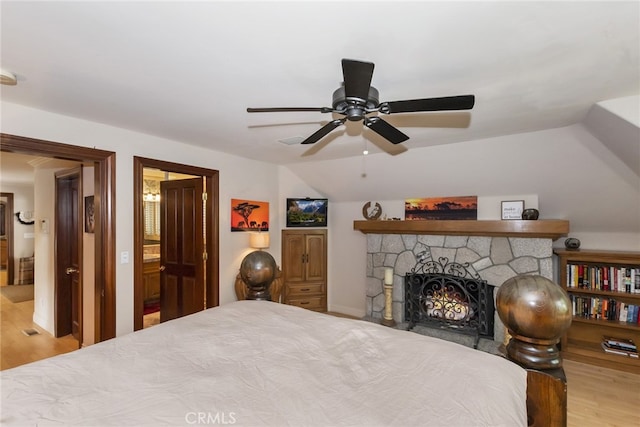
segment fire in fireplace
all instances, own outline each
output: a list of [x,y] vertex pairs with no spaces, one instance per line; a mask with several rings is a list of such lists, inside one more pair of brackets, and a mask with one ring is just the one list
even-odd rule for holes
[[475,335],[474,347],[477,348],[480,337],[493,338],[494,329],[493,325],[494,313],[493,286],[482,280],[476,272],[472,270],[468,263],[463,264],[452,262],[445,258],[434,261],[426,254],[420,254],[416,266],[405,277],[405,317],[408,322],[408,330],[412,329],[417,325],[439,328],[445,328],[455,332]]
[[427,311],[428,317],[436,317],[442,319],[452,320],[456,322],[462,322],[473,317],[473,309],[466,298],[459,292],[450,287],[446,290],[434,290],[424,301]]

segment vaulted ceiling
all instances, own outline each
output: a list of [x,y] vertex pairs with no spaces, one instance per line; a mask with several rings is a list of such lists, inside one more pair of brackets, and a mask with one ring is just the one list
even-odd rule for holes
[[[400,156],[412,149],[566,126],[583,121],[592,106],[601,101],[639,94],[640,23],[638,2],[405,2],[319,1],[285,2],[206,1],[196,2],[1,2],[1,67],[17,75],[18,85],[1,87],[2,100],[279,164],[334,159],[360,155],[364,146],[374,153],[384,151]],[[247,113],[246,107],[331,107],[332,93],[342,82],[341,58],[357,59],[376,63],[372,83],[379,91],[381,101],[475,94],[476,106],[469,112],[410,113],[384,116],[411,139],[394,146],[358,122],[348,122],[314,145],[285,144],[306,138],[335,117],[317,112]]]

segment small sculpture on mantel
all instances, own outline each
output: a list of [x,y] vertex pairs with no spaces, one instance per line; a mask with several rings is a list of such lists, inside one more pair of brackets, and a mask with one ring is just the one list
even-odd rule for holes
[[537,209],[533,208],[528,208],[524,210],[523,211],[521,217],[524,220],[537,220],[539,217],[539,212]]
[[364,204],[362,210],[363,215],[365,219],[370,220],[378,220],[382,214],[382,210],[381,205],[376,201],[372,206],[372,202],[369,201]]
[[580,246],[581,243],[579,239],[575,238],[567,238],[564,242],[564,244],[567,250],[578,250]]

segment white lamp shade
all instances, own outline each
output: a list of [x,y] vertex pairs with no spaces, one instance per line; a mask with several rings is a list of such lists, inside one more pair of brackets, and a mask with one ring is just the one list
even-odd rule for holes
[[270,241],[268,232],[260,232],[258,233],[251,233],[250,238],[250,245],[252,248],[261,249],[268,248]]

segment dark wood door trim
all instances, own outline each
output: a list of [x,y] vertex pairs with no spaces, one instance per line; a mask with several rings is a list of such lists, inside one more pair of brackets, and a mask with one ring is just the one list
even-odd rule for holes
[[207,212],[205,218],[206,240],[205,246],[208,256],[205,264],[206,290],[206,307],[211,308],[219,305],[219,171],[205,168],[134,156],[134,293],[134,330],[143,329],[143,308],[144,304],[143,277],[143,246],[144,242],[143,187],[143,176],[144,168],[153,168],[168,172],[172,172],[197,176],[206,177],[205,190],[208,195],[205,206]]
[[14,283],[15,268],[14,253],[14,219],[13,221],[14,211],[13,205],[14,193],[2,192],[1,191],[0,196],[7,199],[5,206],[6,211],[5,214],[5,234],[7,242],[7,285],[13,285]]
[[98,342],[115,337],[116,326],[115,283],[115,153],[108,151],[13,135],[0,133],[0,151],[10,152],[57,158],[93,164],[95,169],[95,192],[94,196],[95,210],[95,315],[95,341]]

